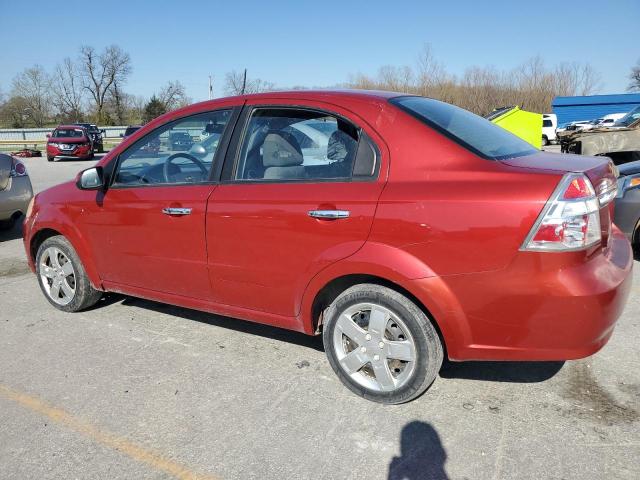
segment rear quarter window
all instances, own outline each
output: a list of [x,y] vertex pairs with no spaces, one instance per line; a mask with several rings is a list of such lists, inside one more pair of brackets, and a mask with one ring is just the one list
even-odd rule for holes
[[403,96],[390,99],[390,103],[403,110],[430,127],[438,131],[479,156],[486,159],[497,160],[533,154],[537,151],[529,144],[523,140],[491,122],[464,109],[437,100],[416,96]]

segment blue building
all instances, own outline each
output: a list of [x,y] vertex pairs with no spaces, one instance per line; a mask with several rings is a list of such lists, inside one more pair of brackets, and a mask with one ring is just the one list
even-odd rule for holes
[[598,119],[608,114],[619,113],[626,113],[640,105],[640,93],[638,94],[621,94],[582,96],[560,97],[556,97],[552,103],[552,110],[557,116],[558,126],[562,126],[568,122]]

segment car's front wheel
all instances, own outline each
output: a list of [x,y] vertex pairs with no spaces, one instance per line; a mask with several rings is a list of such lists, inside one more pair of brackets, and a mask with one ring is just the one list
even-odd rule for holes
[[47,239],[39,246],[36,257],[36,272],[40,286],[47,299],[52,305],[60,310],[68,312],[76,312],[90,307],[97,303],[102,296],[102,292],[92,287],[83,265],[71,243],[63,236],[54,236]]
[[329,362],[340,379],[350,390],[367,399],[381,403],[396,404],[410,401],[422,394],[433,382],[443,362],[443,349],[435,328],[423,311],[405,296],[391,289],[373,284],[360,284],[346,290],[326,309],[323,336],[324,346]]
[[15,216],[5,220],[0,221],[0,230],[9,230],[13,228],[15,224],[16,220]]

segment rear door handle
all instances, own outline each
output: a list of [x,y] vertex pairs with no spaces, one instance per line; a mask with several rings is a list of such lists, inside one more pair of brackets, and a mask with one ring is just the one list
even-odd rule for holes
[[190,215],[192,210],[191,208],[182,208],[172,207],[162,208],[162,213],[167,215],[178,216]]
[[321,219],[341,219],[348,218],[351,212],[344,210],[312,210],[307,213],[311,217]]

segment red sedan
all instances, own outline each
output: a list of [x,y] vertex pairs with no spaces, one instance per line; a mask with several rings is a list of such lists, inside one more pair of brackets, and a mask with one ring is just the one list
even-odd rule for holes
[[92,159],[94,155],[93,147],[91,137],[85,128],[75,125],[60,125],[48,137],[46,148],[48,161],[53,161],[57,158]]
[[[40,193],[31,205],[23,232],[29,262],[47,299],[57,308],[69,312],[90,308],[108,290],[322,336],[330,364],[344,384],[359,395],[378,402],[401,403],[419,396],[434,381],[445,355],[452,360],[548,360],[573,359],[591,355],[607,344],[630,291],[632,262],[630,243],[611,221],[617,182],[608,158],[543,153],[486,120],[452,105],[418,96],[362,91],[299,91],[240,96],[201,103],[168,113],[143,127],[75,180]],[[178,132],[194,142],[188,150],[175,150],[170,139]]]

